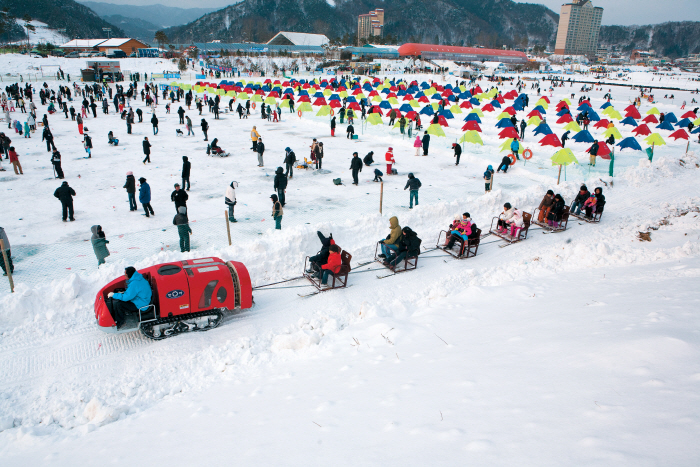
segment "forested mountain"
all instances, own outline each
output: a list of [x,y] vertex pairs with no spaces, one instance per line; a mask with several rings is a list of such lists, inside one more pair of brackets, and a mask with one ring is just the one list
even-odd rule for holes
[[104,18],[110,16],[120,16],[126,18],[132,18],[153,24],[160,28],[175,26],[185,24],[195,20],[206,14],[215,10],[214,8],[182,8],[166,6],[161,4],[143,5],[127,5],[89,1],[80,1],[81,4],[87,6],[100,16]]
[[616,45],[626,52],[630,52],[635,49],[647,50],[652,49],[659,55],[675,58],[686,56],[690,53],[700,53],[700,22],[687,22],[670,22],[653,25],[636,26],[605,26],[601,27],[599,38],[601,45]]

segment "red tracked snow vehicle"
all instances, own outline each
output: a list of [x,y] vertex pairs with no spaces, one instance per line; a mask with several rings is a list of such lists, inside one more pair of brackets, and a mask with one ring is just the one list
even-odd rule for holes
[[126,286],[126,276],[115,279],[100,290],[96,296],[94,308],[98,326],[105,332],[118,333],[134,331],[138,328],[147,337],[154,339],[161,339],[185,332],[194,331],[204,331],[217,327],[223,319],[223,311],[228,310],[249,309],[252,305],[252,288],[249,273],[242,263],[233,261],[225,262],[219,258],[203,258],[191,260],[171,262],[152,266],[138,271],[149,282],[152,293],[151,303],[128,316],[125,324],[118,331],[111,310],[111,301],[108,297],[109,292],[122,292]]

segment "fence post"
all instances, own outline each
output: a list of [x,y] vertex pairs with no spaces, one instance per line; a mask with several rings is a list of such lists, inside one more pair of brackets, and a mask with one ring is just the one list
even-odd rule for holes
[[0,249],[2,252],[3,259],[5,266],[11,289],[11,292],[14,293],[14,286],[10,264],[9,260],[8,259],[6,251],[4,247],[4,241],[0,239]]
[[689,144],[690,140],[688,140],[686,151],[686,156],[689,150]]
[[232,244],[230,230],[230,223],[227,210],[225,210],[225,214],[226,226],[227,229],[228,243],[230,247]]
[[380,215],[382,215],[383,201],[383,180],[380,184],[380,204],[379,209]]

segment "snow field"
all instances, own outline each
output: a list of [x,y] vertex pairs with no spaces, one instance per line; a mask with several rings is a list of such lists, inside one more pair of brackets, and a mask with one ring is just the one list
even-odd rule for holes
[[[82,153],[75,127],[59,114],[50,117],[69,183],[78,191],[76,223],[62,224],[51,195],[56,186],[38,139],[20,141],[25,178],[6,179],[13,216],[3,221],[15,249],[24,244],[46,247],[44,266],[21,280],[31,255],[19,259],[17,293],[0,297],[0,458],[9,464],[47,462],[56,466],[95,461],[138,464],[155,455],[176,465],[197,463],[202,454],[191,447],[215,444],[207,462],[220,466],[235,458],[246,464],[356,464],[599,465],[695,465],[700,456],[692,440],[697,437],[698,347],[696,338],[700,241],[699,191],[696,184],[700,159],[680,142],[658,150],[652,164],[639,154],[618,153],[612,187],[605,167],[568,169],[567,181],[556,187],[556,169],[546,164],[550,151],[536,150],[534,160],[495,177],[495,191],[484,196],[481,172],[501,159],[489,116],[483,123],[485,147],[466,150],[459,168],[453,165],[449,145],[461,132],[449,129],[449,139],[432,138],[430,158],[414,157],[411,142],[370,127],[358,142],[329,138],[326,120],[284,115],[277,128],[253,115],[246,123],[224,115],[220,123],[206,116],[222,147],[233,154],[226,160],[205,157],[201,137],[174,138],[177,104],[166,118],[160,105],[160,136],[152,139],[148,112],[130,139],[117,116],[87,120],[95,145],[93,160],[74,159]],[[135,333],[109,336],[95,329],[92,307],[96,291],[130,264],[138,267],[185,258],[216,256],[245,263],[256,286],[300,275],[304,257],[319,250],[316,230],[332,232],[339,245],[353,254],[353,265],[372,258],[376,241],[386,236],[390,215],[417,231],[428,249],[455,216],[467,210],[485,234],[505,201],[531,213],[549,187],[562,194],[568,205],[581,182],[603,187],[608,202],[601,225],[580,225],[573,217],[566,233],[543,235],[533,227],[528,241],[502,249],[494,237],[484,238],[478,257],[460,262],[436,251],[423,254],[417,271],[379,280],[386,271],[370,264],[350,276],[350,288],[305,299],[296,296],[309,288],[257,290],[254,309],[228,316],[220,328],[154,343]],[[233,179],[240,182],[236,215],[250,220],[236,225],[232,247],[205,222],[192,238],[206,238],[190,255],[161,247],[160,229],[168,227],[175,212],[167,196],[178,179],[181,155],[191,156],[193,170],[190,212],[203,220],[222,216],[224,187]],[[272,191],[272,179],[256,166],[247,134],[255,123],[267,143],[266,170],[276,167],[287,144],[303,157],[313,135],[326,144],[325,175],[295,172],[281,233],[261,226]],[[379,163],[387,146],[394,145],[401,177],[385,177],[383,217],[374,208],[378,188],[365,167],[359,187],[330,185],[330,178],[349,180],[349,154],[373,150]],[[75,263],[89,271],[64,273],[62,251],[81,243],[94,223],[100,223],[119,250],[97,271],[89,244]],[[128,212],[122,186],[126,169],[149,179],[154,196],[155,219]],[[420,207],[408,212],[404,173],[412,170],[423,181]],[[157,142],[152,167],[140,168],[140,141],[144,135]],[[105,137],[110,128],[125,144],[110,154]],[[144,250],[123,254],[122,246],[135,244]],[[639,242],[639,232],[651,231],[652,242]],[[595,107],[605,92],[591,92]],[[112,449],[115,439],[129,449]]]

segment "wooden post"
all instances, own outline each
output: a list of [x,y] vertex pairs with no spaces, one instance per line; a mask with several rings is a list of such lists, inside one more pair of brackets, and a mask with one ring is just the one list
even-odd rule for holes
[[558,178],[557,185],[560,183],[560,179],[562,167],[562,165],[560,165],[558,174]]
[[491,184],[490,182],[489,192],[491,192],[492,191],[494,186],[495,172],[491,174]]
[[689,150],[689,143],[690,141],[688,140],[686,151],[686,156]]
[[2,252],[3,259],[5,266],[5,267],[9,281],[12,294],[13,292],[14,294],[14,286],[10,264],[5,248],[4,241],[0,239],[0,249]]
[[379,209],[380,215],[382,215],[383,201],[383,180],[380,184],[380,204]]
[[232,244],[230,230],[230,223],[227,210],[225,210],[225,214],[226,226],[227,229],[228,243],[230,247]]

